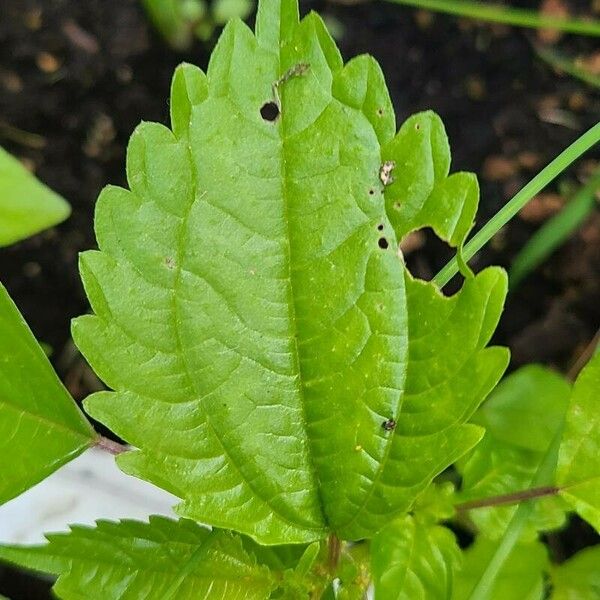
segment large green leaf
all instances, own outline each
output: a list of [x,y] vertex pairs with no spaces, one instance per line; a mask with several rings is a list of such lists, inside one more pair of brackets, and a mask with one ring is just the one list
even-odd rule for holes
[[444,527],[422,521],[417,517],[407,515],[394,521],[380,531],[373,539],[371,545],[371,559],[374,584],[375,600],[448,600],[451,596],[453,584],[453,572],[460,560],[460,551],[452,533]]
[[5,246],[30,236],[59,223],[68,217],[70,213],[70,208],[66,201],[39,181],[16,159],[0,147],[0,246]]
[[36,340],[3,286],[0,286],[0,504],[16,496],[41,480],[93,444],[96,437],[93,430],[55,374],[44,352]]
[[[485,597],[491,600],[541,600],[545,597],[544,590],[544,576],[549,564],[546,547],[540,541],[516,545],[513,549]],[[465,600],[469,598],[472,591],[493,555],[497,547],[497,543],[486,539],[480,538],[463,553],[463,561],[462,566],[456,573],[454,590],[452,600]]]
[[[469,456],[457,463],[462,477],[461,500],[466,501],[521,491],[530,487],[554,437],[562,426],[571,390],[570,386],[564,378],[548,369],[537,365],[530,365],[520,369],[502,381],[472,420],[486,428],[486,435]],[[556,496],[537,500],[523,536],[528,539],[535,539],[538,532],[558,528],[565,520],[565,502]],[[495,539],[502,536],[517,507],[513,505],[476,508],[470,511],[468,515],[481,532],[487,537]]]
[[600,453],[600,413],[599,409],[600,391],[600,353],[597,353],[582,371],[575,384],[567,413],[564,432],[559,452],[557,475],[557,484],[563,488],[560,493],[582,517],[600,531],[600,469],[597,464]]
[[[497,322],[506,289],[505,276],[491,269],[467,283],[460,294],[447,300],[433,286],[406,278],[383,198],[382,146],[394,139],[395,119],[382,75],[374,60],[363,55],[345,65],[319,18],[313,13],[299,23],[295,1],[264,0],[258,12],[256,37],[239,20],[228,24],[212,56],[207,75],[187,64],[177,70],[171,91],[172,131],[155,124],[142,124],[131,138],[127,160],[130,191],[109,186],[97,205],[96,230],[100,251],[83,255],[80,269],[95,315],[79,318],[72,327],[75,340],[96,371],[114,391],[93,395],[86,404],[87,411],[139,449],[118,458],[124,471],[149,480],[183,498],[180,514],[217,526],[244,532],[266,544],[312,541],[334,531],[342,540],[368,537],[411,504],[433,477],[478,442],[481,429],[464,423],[499,377],[506,363],[505,351],[484,348]],[[457,205],[440,204],[441,215],[454,214]],[[418,180],[420,164],[410,167]]]
[[600,598],[600,544],[580,551],[559,566],[551,569],[552,594],[550,600],[596,600]]
[[244,546],[241,539],[229,532],[207,529],[187,520],[173,521],[160,517],[150,517],[150,524],[133,521],[110,522],[98,521],[96,528],[76,526],[68,533],[47,535],[48,543],[42,546],[0,546],[0,558],[26,568],[50,573],[60,576],[54,588],[55,593],[65,600],[100,598],[107,600],[137,599],[154,600],[179,600],[204,598],[230,600],[264,600],[276,586],[275,576],[264,566],[258,564],[255,558]]

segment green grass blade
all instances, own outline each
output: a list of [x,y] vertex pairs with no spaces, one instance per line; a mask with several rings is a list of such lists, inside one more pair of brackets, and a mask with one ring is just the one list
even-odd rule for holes
[[588,70],[578,65],[576,61],[553,48],[537,45],[534,49],[539,58],[554,68],[580,80],[589,85],[595,88],[600,88],[600,76],[595,74]]
[[516,257],[509,271],[510,289],[516,288],[522,280],[541,264],[576,231],[593,209],[595,204],[595,194],[600,188],[600,169],[559,213],[545,223],[528,241]]
[[[560,154],[514,196],[497,214],[493,216],[463,248],[463,257],[465,261],[470,260],[481,248],[485,246],[498,231],[505,225],[537,194],[569,166],[596,144],[600,141],[600,123],[597,123]],[[446,285],[459,271],[457,260],[455,256],[432,280],[440,287]]]
[[596,20],[589,20],[553,17],[533,11],[518,8],[489,5],[483,5],[477,2],[454,0],[388,0],[391,2],[468,18],[524,27],[553,29],[575,34],[600,37],[600,22]]

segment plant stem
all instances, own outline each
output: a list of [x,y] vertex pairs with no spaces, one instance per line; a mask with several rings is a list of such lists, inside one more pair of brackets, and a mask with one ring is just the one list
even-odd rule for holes
[[128,447],[103,436],[99,436],[96,445],[99,448],[110,453],[110,454],[117,455],[122,453],[128,451]]
[[329,573],[333,576],[335,576],[340,559],[341,553],[341,548],[342,548],[340,539],[333,533],[329,536],[328,543],[328,565]]
[[455,509],[460,512],[485,507],[491,507],[515,503],[527,500],[555,495],[560,491],[560,488],[553,486],[542,486],[540,487],[532,488],[502,495],[493,496],[465,502],[461,503],[455,505]]
[[[530,517],[535,504],[530,499],[519,505],[510,522],[495,552],[467,600],[489,600],[492,596],[493,585],[498,575],[511,552],[518,541],[525,526]],[[543,485],[552,479],[556,466],[558,451],[562,437],[562,425],[558,430],[532,482],[534,488]]]
[[[569,166],[582,155],[600,141],[600,121],[581,136],[560,154],[526,185],[501,209],[493,216],[463,248],[463,257],[466,262],[472,257],[537,194]],[[458,264],[455,257],[433,278],[433,282],[441,288],[449,282],[458,272]]]
[[600,23],[596,20],[589,20],[565,18],[559,18],[533,11],[511,7],[488,5],[465,0],[388,0],[395,3],[474,19],[524,27],[552,29],[581,35],[600,36]]

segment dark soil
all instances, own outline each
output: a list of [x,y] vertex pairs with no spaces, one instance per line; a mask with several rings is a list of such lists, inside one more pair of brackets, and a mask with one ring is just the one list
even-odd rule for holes
[[[0,277],[38,337],[52,347],[55,366],[77,400],[85,397],[97,384],[70,343],[69,320],[89,310],[77,272],[77,254],[94,246],[93,205],[101,188],[108,183],[124,185],[124,155],[128,137],[140,120],[167,121],[169,84],[173,68],[184,59],[206,67],[209,47],[198,42],[187,55],[175,53],[151,30],[137,0],[0,0],[0,144],[24,160],[41,179],[72,202],[73,217],[57,228],[0,252]],[[399,122],[416,111],[432,108],[443,117],[453,146],[454,170],[473,170],[481,177],[482,199],[479,220],[483,223],[543,166],[599,119],[600,99],[599,92],[574,79],[559,75],[537,58],[533,48],[536,32],[472,23],[382,3],[345,6],[310,1],[302,9],[314,8],[341,27],[339,44],[346,59],[367,51],[378,59],[386,75]],[[513,367],[537,360],[568,373],[591,342],[600,324],[600,216],[596,210],[577,234],[511,295],[495,340],[512,348]],[[476,270],[491,263],[509,266],[514,255],[542,221],[564,201],[556,185],[535,201],[533,209],[516,219],[472,262]],[[428,236],[412,238],[414,250],[406,249],[410,267],[419,277],[432,277],[450,255],[447,249]],[[552,538],[552,547],[559,557],[567,556],[582,546],[599,541],[586,526],[579,522]],[[49,597],[24,587],[20,576],[6,569],[0,572],[0,591],[15,600]],[[595,41],[565,36],[557,46],[573,54],[591,54]],[[579,162],[563,179],[575,183],[584,179],[600,156],[596,153]],[[589,10],[590,2],[564,1],[575,12]],[[537,8],[538,1],[510,3]]]

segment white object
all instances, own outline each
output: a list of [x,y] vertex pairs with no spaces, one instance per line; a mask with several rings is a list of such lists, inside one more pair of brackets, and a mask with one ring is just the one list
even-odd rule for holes
[[68,530],[68,524],[92,524],[99,519],[117,520],[127,518],[147,521],[148,516],[154,514],[173,516],[172,506],[180,502],[176,497],[144,481],[128,476],[119,470],[112,455],[97,448],[92,448],[23,494],[0,507],[0,543],[36,544],[44,541],[44,533]]

